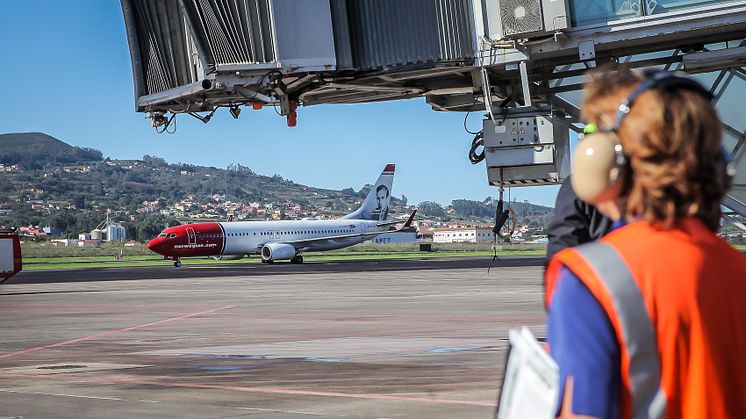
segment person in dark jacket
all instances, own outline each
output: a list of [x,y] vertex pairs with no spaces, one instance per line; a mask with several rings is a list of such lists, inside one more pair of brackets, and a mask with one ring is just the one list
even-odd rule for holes
[[578,198],[572,188],[569,175],[562,184],[557,196],[554,215],[548,229],[548,241],[546,261],[550,261],[555,254],[568,247],[572,247],[601,238],[612,229],[612,221],[601,213],[594,206],[584,202]]

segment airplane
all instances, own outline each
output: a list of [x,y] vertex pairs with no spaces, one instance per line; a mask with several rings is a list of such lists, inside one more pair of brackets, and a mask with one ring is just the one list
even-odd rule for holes
[[391,231],[391,227],[403,221],[387,221],[392,186],[395,169],[395,164],[387,164],[376,182],[367,195],[361,206],[355,211],[335,220],[304,220],[207,222],[181,225],[167,228],[147,244],[149,249],[173,261],[174,267],[182,266],[181,258],[188,257],[210,256],[218,260],[237,260],[252,254],[261,254],[262,263],[272,263],[278,260],[288,260],[292,263],[303,263],[303,252],[331,250],[347,247],[369,240],[381,234],[408,228],[411,224],[416,213],[415,209],[400,229]]

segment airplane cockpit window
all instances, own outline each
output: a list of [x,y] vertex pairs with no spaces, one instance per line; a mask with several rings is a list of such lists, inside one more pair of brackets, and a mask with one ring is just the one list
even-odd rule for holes
[[168,235],[164,233],[160,233],[158,236],[158,238],[164,238],[168,236]]
[[176,236],[176,234],[174,233],[172,233],[167,236],[170,238],[175,238]]

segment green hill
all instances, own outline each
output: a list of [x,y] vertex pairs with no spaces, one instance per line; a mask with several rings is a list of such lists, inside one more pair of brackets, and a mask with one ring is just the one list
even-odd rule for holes
[[[146,240],[168,225],[173,225],[179,221],[195,221],[201,219],[227,219],[230,213],[242,219],[266,219],[273,216],[306,217],[338,216],[353,211],[362,201],[371,186],[367,184],[358,190],[347,188],[340,191],[316,188],[296,183],[278,176],[263,176],[240,164],[232,164],[225,169],[178,163],[172,164],[159,157],[146,155],[140,160],[125,160],[103,159],[101,151],[71,146],[44,133],[0,134],[0,164],[23,166],[3,173],[0,183],[0,225],[38,225],[54,227],[64,235],[92,229],[108,214],[125,223],[131,238]],[[458,221],[487,224],[494,222],[496,203],[491,198],[483,201],[456,200],[444,208],[435,202],[420,203],[420,215],[435,221]],[[546,227],[552,209],[524,203],[511,203],[519,223],[538,228]],[[411,211],[403,197],[393,197],[390,215],[397,216]],[[242,211],[251,203],[263,208],[263,212]]]
[[0,134],[0,163],[7,165],[21,164],[28,169],[38,169],[51,164],[75,164],[101,160],[103,156],[99,150],[71,146],[49,135],[42,133],[32,132],[34,133],[18,133]]
[[[158,157],[146,155],[140,160],[103,159],[101,151],[71,146],[51,136],[40,133],[0,134],[0,164],[21,166],[2,173],[0,184],[0,225],[49,225],[66,234],[90,230],[108,214],[125,222],[131,238],[142,240],[152,237],[164,227],[185,220],[193,221],[204,218],[226,219],[230,213],[240,213],[231,202],[245,206],[253,202],[265,207],[265,212],[248,215],[254,219],[267,219],[278,209],[284,213],[292,210],[293,217],[342,215],[354,209],[365,195],[366,188],[357,192],[351,188],[340,191],[309,187],[277,176],[263,176],[240,164],[233,164],[224,169],[179,163],[171,164]],[[402,201],[394,197],[392,213],[403,212]],[[183,201],[192,202],[188,205],[176,204]]]

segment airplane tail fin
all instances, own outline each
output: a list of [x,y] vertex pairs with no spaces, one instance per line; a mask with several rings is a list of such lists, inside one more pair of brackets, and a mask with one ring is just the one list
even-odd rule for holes
[[348,219],[358,219],[382,221],[386,220],[388,216],[393,180],[395,169],[395,164],[387,164],[376,182],[372,187],[362,204],[355,212],[346,215],[341,218]]

